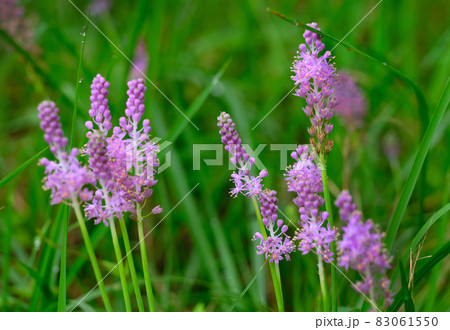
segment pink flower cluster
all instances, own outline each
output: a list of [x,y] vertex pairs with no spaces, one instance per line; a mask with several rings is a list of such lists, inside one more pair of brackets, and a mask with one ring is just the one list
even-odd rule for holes
[[322,257],[325,262],[330,263],[333,259],[333,253],[330,249],[330,245],[332,241],[336,240],[336,230],[329,225],[323,226],[324,222],[328,219],[329,215],[327,211],[319,211],[324,204],[324,198],[320,195],[323,191],[322,181],[320,171],[314,162],[314,156],[309,153],[308,145],[301,145],[291,154],[292,158],[296,160],[296,164],[286,169],[286,178],[288,190],[296,193],[297,195],[293,200],[298,209],[300,216],[299,224],[301,227],[301,231],[297,232],[295,237],[299,242],[299,250],[306,254],[313,250]]
[[[88,219],[94,219],[96,225],[101,222],[107,225],[116,218],[120,219],[126,211],[135,216],[137,205],[143,203],[153,192],[152,188],[157,182],[155,178],[159,164],[157,156],[159,145],[150,139],[149,134],[151,130],[149,119],[144,119],[140,128],[140,123],[145,110],[144,101],[144,95],[146,88],[142,79],[134,80],[129,82],[127,107],[124,117],[119,118],[119,126],[114,127],[112,135],[108,137],[108,132],[112,129],[111,115],[108,104],[108,89],[110,85],[100,74],[94,78],[91,88],[91,108],[88,112],[92,119],[86,122],[88,142],[84,150],[83,155],[88,158],[88,166],[83,166],[76,157],[81,153],[75,148],[68,154],[64,151],[68,140],[64,137],[58,114],[58,110],[53,102],[47,101],[42,102],[38,108],[41,127],[44,131],[44,137],[56,159],[52,162],[44,158],[39,162],[46,167],[45,173],[44,188],[52,190],[52,205],[63,202],[76,203],[80,200],[85,202],[85,212]],[[151,211],[155,214],[162,212],[161,206],[157,206]]]

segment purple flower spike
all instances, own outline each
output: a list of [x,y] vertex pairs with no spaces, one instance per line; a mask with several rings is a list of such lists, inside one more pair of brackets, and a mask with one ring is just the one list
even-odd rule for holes
[[[110,84],[107,80],[98,73],[91,85],[91,94],[90,98],[91,102],[91,109],[89,110],[89,114],[93,121],[87,121],[85,125],[90,130],[93,130],[93,123],[95,123],[100,131],[106,136],[108,132],[112,127],[111,120],[111,115],[110,110],[108,104],[108,96]],[[91,136],[92,132],[90,131],[87,134],[88,139]]]
[[148,119],[143,120],[141,129],[140,122],[145,110],[144,102],[145,98],[144,94],[146,90],[143,79],[129,81],[127,107],[125,111],[126,116],[119,119],[119,125],[113,129],[113,135],[108,142],[108,151],[113,162],[115,178],[123,193],[130,202],[140,204],[153,193],[152,187],[157,183],[155,176],[159,162],[157,155],[159,151],[159,146],[156,142],[150,141],[149,134],[151,130],[150,123]]
[[363,126],[365,117],[367,112],[367,98],[351,76],[344,72],[345,73],[340,73],[337,79],[337,84],[335,88],[334,94],[336,101],[336,106],[334,109],[335,113],[343,119],[348,128],[352,130]]
[[126,103],[127,109],[124,111],[129,120],[125,122],[127,123],[121,128],[128,130],[128,133],[133,133],[133,128],[135,131],[137,123],[141,120],[143,113],[144,115],[145,108],[144,104],[146,87],[143,79],[133,80],[127,83],[129,88],[127,92],[128,98]]
[[335,204],[340,210],[341,219],[347,224],[342,229],[343,231],[342,240],[338,242],[339,251],[340,255],[338,264],[346,269],[350,268],[356,270],[360,273],[363,280],[356,283],[356,288],[365,294],[370,296],[375,302],[379,302],[382,296],[386,309],[392,302],[392,295],[389,289],[390,285],[390,281],[386,275],[387,269],[391,268],[390,264],[391,260],[383,246],[383,235],[381,235],[372,220],[363,221],[362,213],[358,211],[348,191],[344,190],[338,197]]
[[235,165],[237,165],[248,161],[249,156],[242,145],[241,140],[237,131],[235,124],[231,118],[230,115],[222,111],[218,119],[218,124],[217,124],[220,129],[219,134],[220,132],[222,142],[225,146],[225,150],[229,152],[231,156],[231,162]]
[[302,145],[297,147],[296,151],[292,154],[292,158],[298,161],[292,166],[287,168],[286,179],[288,187],[288,191],[296,192],[297,196],[293,200],[299,211],[300,217],[299,225],[301,226],[301,230],[296,233],[295,239],[299,241],[299,250],[306,254],[313,250],[318,254],[320,254],[325,262],[330,263],[333,259],[333,254],[330,249],[330,245],[332,241],[336,240],[336,230],[328,225],[326,227],[322,226],[329,216],[328,212],[318,210],[324,205],[324,198],[320,195],[323,191],[322,181],[320,171],[314,162],[314,156],[309,153],[308,146]]
[[[301,44],[295,60],[291,69],[294,74],[291,78],[297,87],[294,94],[295,95],[306,99],[307,105],[303,110],[310,119],[312,125],[308,130],[311,136],[310,142],[314,147],[317,153],[321,153],[322,149],[326,153],[330,152],[334,142],[326,137],[331,133],[333,126],[327,123],[333,116],[333,108],[337,105],[333,97],[333,87],[336,83],[336,75],[334,66],[331,62],[332,57],[329,51],[320,56],[320,52],[324,50],[325,46],[321,41],[321,37],[317,34],[310,31],[306,30],[303,35],[306,44]],[[316,23],[312,23],[307,25],[320,31]]]
[[59,114],[59,110],[56,106],[54,102],[50,101],[45,101],[39,104],[38,109],[41,129],[45,132],[44,137],[45,141],[49,144],[51,152],[56,156],[62,152],[66,146],[68,141],[63,135],[62,126],[60,122]]
[[78,149],[73,148],[69,154],[65,150],[67,143],[67,138],[65,138],[61,127],[60,119],[58,113],[59,111],[54,102],[49,101],[45,101],[38,105],[39,118],[41,122],[40,126],[44,132],[44,139],[49,144],[51,152],[55,155],[56,161],[51,161],[46,158],[40,160],[39,164],[46,167],[45,172],[44,184],[43,188],[46,190],[51,190],[51,205],[58,204],[64,201],[68,203],[77,201],[79,197],[83,200],[89,199],[90,195],[82,190],[85,185],[90,184],[94,181],[92,176],[85,167],[81,166],[77,158],[79,153]]

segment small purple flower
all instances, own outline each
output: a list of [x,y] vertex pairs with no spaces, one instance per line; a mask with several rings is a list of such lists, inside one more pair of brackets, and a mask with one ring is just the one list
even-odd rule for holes
[[133,79],[143,78],[143,74],[145,75],[147,71],[149,63],[149,56],[146,48],[145,41],[144,39],[140,39],[137,46],[135,54],[133,60],[133,64],[135,65],[132,65],[130,74],[130,78]]
[[359,128],[363,126],[365,117],[367,112],[367,99],[364,93],[358,86],[354,80],[349,74],[343,72],[338,74],[337,84],[334,90],[334,94],[336,102],[336,105],[334,109],[335,113],[343,119],[349,129]]
[[235,187],[231,189],[231,196],[236,197],[239,193],[249,198],[256,197],[259,203],[263,222],[269,232],[269,236],[265,239],[265,235],[259,232],[255,233],[253,240],[260,240],[257,249],[257,254],[263,254],[271,262],[279,263],[282,259],[290,260],[289,254],[294,251],[295,247],[290,238],[287,234],[288,226],[284,224],[283,220],[279,219],[277,214],[278,210],[278,200],[276,197],[276,191],[265,189],[262,183],[262,179],[268,175],[267,169],[261,170],[258,176],[251,175],[250,172],[254,164],[255,160],[249,156],[244,147],[237,131],[234,123],[229,114],[222,112],[218,118],[218,126],[220,130],[221,139],[225,146],[224,148],[231,154],[230,160],[236,166],[237,170],[231,174],[231,181],[234,183]]
[[[312,126],[307,130],[311,136],[310,141],[318,154],[322,149],[326,153],[331,151],[333,144],[333,140],[326,138],[331,133],[333,126],[328,124],[334,114],[333,109],[336,105],[333,95],[333,87],[336,83],[336,75],[334,66],[331,62],[332,57],[330,52],[326,51],[322,56],[320,52],[324,50],[325,46],[321,41],[321,37],[313,32],[306,30],[303,35],[306,44],[300,44],[298,54],[291,70],[294,74],[291,78],[297,87],[294,94],[295,95],[306,99],[307,105],[303,110],[310,119]],[[320,31],[316,23],[312,23],[307,25]]]
[[330,245],[332,241],[336,240],[336,232],[334,228],[330,228],[329,223],[326,227],[322,226],[329,216],[328,212],[318,210],[324,205],[324,198],[320,195],[323,191],[322,180],[320,171],[314,162],[314,156],[309,153],[308,145],[300,145],[291,155],[297,162],[286,170],[286,179],[288,187],[288,191],[296,192],[297,196],[293,200],[298,209],[300,216],[299,224],[302,229],[296,234],[295,239],[299,240],[299,250],[306,254],[312,250],[321,255],[324,261],[330,263],[333,259],[333,254],[330,249]]
[[93,121],[87,121],[85,124],[88,129],[87,137],[89,138],[94,128],[94,122],[99,130],[106,136],[108,132],[112,127],[111,120],[111,115],[110,110],[108,104],[108,96],[110,84],[106,79],[99,74],[92,81],[91,87],[91,94],[90,98],[91,102],[91,109],[89,110],[89,114]]
[[378,230],[371,220],[363,221],[362,213],[358,211],[348,191],[344,190],[338,197],[335,204],[340,210],[340,218],[347,224],[342,228],[343,232],[342,239],[338,243],[339,251],[340,255],[338,264],[347,270],[350,268],[359,272],[363,280],[356,283],[356,288],[377,302],[379,302],[381,296],[384,300],[384,306],[387,307],[392,303],[392,295],[389,289],[390,281],[386,275],[387,269],[391,268],[390,264],[391,260],[383,246],[383,235]]
[[68,142],[62,131],[59,115],[59,110],[53,102],[49,101],[45,101],[38,105],[39,118],[41,122],[40,126],[44,132],[44,139],[49,145],[51,151],[57,160],[53,161],[43,157],[38,164],[45,166],[45,176],[43,188],[51,190],[51,204],[58,204],[62,202],[76,202],[79,198],[82,200],[88,200],[91,196],[82,188],[86,185],[94,182],[94,178],[85,167],[81,166],[77,158],[79,154],[78,149],[73,148],[69,154],[64,150]]

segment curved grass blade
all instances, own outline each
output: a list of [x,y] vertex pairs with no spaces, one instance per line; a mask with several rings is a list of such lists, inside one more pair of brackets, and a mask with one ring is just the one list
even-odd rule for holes
[[416,247],[417,247],[424,236],[431,226],[438,220],[446,213],[450,210],[450,203],[448,203],[433,215],[422,227],[416,235],[413,240],[410,248],[414,251]]
[[239,302],[252,285],[261,271],[267,263],[267,260],[260,268],[248,284],[244,289],[239,295],[227,311],[228,312],[232,312],[235,307]]
[[6,210],[5,221],[5,226],[3,240],[3,247],[4,249],[2,278],[3,288],[3,309],[5,312],[8,311],[8,293],[10,278],[9,270],[11,255],[12,226],[12,219],[13,199],[12,190],[9,186],[8,193],[8,201]]
[[411,295],[411,293],[408,286],[408,282],[406,278],[406,274],[402,260],[399,254],[400,253],[397,253],[398,263],[400,271],[400,275],[402,288],[401,291],[403,294],[403,299],[405,306],[405,311],[408,312],[414,312],[415,310],[414,304]]
[[[415,271],[413,283],[414,283],[414,288],[418,284],[431,269],[447,256],[450,252],[450,242],[448,242],[442,247],[430,258],[419,268]],[[388,309],[387,312],[394,312],[398,310],[404,302],[404,298],[403,291],[401,290],[394,296],[394,301]]]
[[267,12],[273,15],[277,16],[290,23],[296,26],[304,28],[313,32],[317,34],[328,38],[347,48],[347,50],[352,51],[365,57],[370,60],[382,65],[393,73],[401,78],[407,82],[412,88],[416,96],[418,104],[418,111],[420,119],[423,133],[428,125],[428,106],[424,95],[421,89],[407,76],[403,73],[397,69],[393,67],[386,62],[371,55],[358,49],[351,45],[329,34],[322,31],[317,30],[293,18],[280,13],[271,9],[272,8],[267,8]]
[[429,149],[434,135],[447,108],[450,100],[450,85],[449,83],[450,79],[448,79],[442,95],[428,127],[424,135],[418,150],[412,167],[403,189],[398,203],[393,215],[387,231],[386,240],[386,245],[388,250],[392,250],[394,241],[403,216],[412,194],[423,164]]
[[[54,263],[53,259],[55,256],[55,247],[49,244],[43,245],[41,257],[39,262],[38,271],[38,278],[35,284],[31,300],[30,311],[36,311],[42,291],[44,284],[44,280],[50,278],[51,269]],[[54,244],[57,244],[63,217],[64,213],[63,211],[65,207],[64,205],[60,205],[53,225],[51,229],[50,236],[49,240]]]
[[[206,86],[199,96],[193,101],[185,113],[188,118],[192,119],[199,110],[203,104],[206,100],[214,86],[216,85],[230,63],[232,59],[228,59],[222,66],[218,72],[213,78],[210,83]],[[167,140],[173,142],[178,138],[188,124],[188,121],[183,117],[178,120],[175,124],[170,131],[168,135]]]
[[[11,37],[7,32],[0,28],[0,36],[14,48],[18,53],[22,55],[27,62],[32,66],[35,71],[51,88],[55,90],[59,90],[58,83],[47,73],[45,71],[38,63],[28,51],[26,50]],[[61,91],[62,96],[64,101],[68,104],[72,104],[70,97],[63,91]]]
[[12,172],[4,177],[0,182],[0,189],[10,181],[22,171],[35,160],[41,156],[49,147],[47,146],[39,152],[30,158]]

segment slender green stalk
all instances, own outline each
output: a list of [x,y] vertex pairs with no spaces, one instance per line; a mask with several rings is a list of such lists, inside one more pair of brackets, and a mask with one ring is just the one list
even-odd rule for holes
[[108,297],[106,292],[98,263],[95,254],[83,217],[80,208],[78,201],[74,197],[72,200],[72,206],[75,212],[76,216],[85,244],[90,260],[98,285],[100,291],[104,302],[105,307],[108,312],[112,312],[113,311]]
[[[319,165],[321,173],[323,188],[325,203],[326,211],[329,213],[328,222],[331,228],[335,227],[334,226],[334,221],[333,217],[331,200],[328,186],[328,182],[326,170],[326,163],[325,159],[324,152],[321,152],[319,161],[321,161]],[[336,313],[337,309],[337,296],[336,273],[336,268],[331,264],[331,311]],[[333,255],[336,255],[336,250],[335,241],[332,241],[330,247]]]
[[65,205],[64,207],[66,216],[62,217],[63,224],[63,228],[61,250],[60,275],[58,294],[58,305],[57,312],[66,312],[66,290],[67,286],[66,277],[67,267],[66,269],[67,263],[67,247],[68,225],[70,215],[70,211],[69,206]]
[[122,255],[116,230],[114,222],[114,219],[110,218],[109,221],[112,239],[115,252],[116,258],[118,264],[120,277],[122,288],[125,303],[126,311],[130,312],[132,311],[130,295],[129,294],[127,281],[125,271]]
[[137,277],[133,257],[131,252],[131,248],[126,226],[124,219],[120,219],[119,221],[123,238],[124,243],[128,262],[131,275],[134,289],[138,306],[139,312],[145,312],[144,306]]
[[148,264],[147,254],[146,250],[145,241],[145,237],[143,227],[143,220],[139,203],[136,206],[138,226],[138,232],[140,244],[140,248],[144,275],[145,284],[149,306],[150,312],[155,312],[155,308],[154,299],[151,281]]
[[329,312],[330,310],[330,305],[328,295],[324,269],[323,264],[322,256],[319,252],[318,257],[318,268],[319,274],[320,284],[322,295],[323,304],[324,308],[324,312]]
[[[269,266],[273,283],[277,304],[279,312],[284,312],[284,305],[280,275],[278,263],[276,266],[272,263],[269,263]],[[265,227],[263,223],[258,202],[255,196],[252,196],[252,200],[255,211],[263,238],[267,241],[267,236]]]

